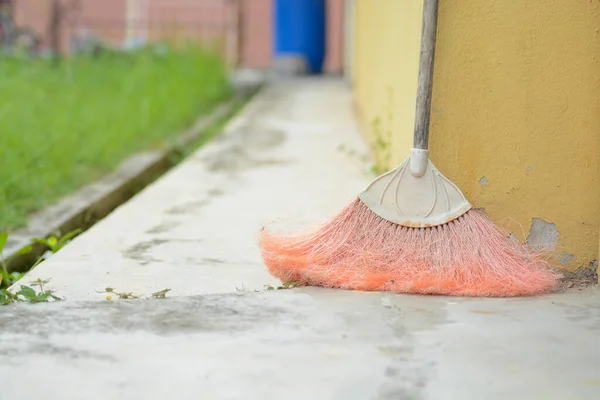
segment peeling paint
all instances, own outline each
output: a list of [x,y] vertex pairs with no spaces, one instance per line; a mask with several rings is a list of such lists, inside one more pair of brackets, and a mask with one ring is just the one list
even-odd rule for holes
[[572,261],[576,258],[575,255],[566,252],[562,252],[561,254],[557,256],[557,258],[559,261],[562,266],[563,264],[563,266]]
[[554,251],[558,242],[559,233],[555,224],[543,220],[539,218],[533,218],[529,234],[527,238],[526,243],[536,249],[541,250]]
[[483,187],[487,186],[488,182],[488,179],[484,176],[480,178],[478,182],[479,182],[479,184]]
[[569,280],[573,280],[586,281],[590,283],[595,284],[599,283],[598,280],[598,260],[593,260],[586,265],[581,265],[578,269],[573,272],[564,271],[563,274],[565,279]]

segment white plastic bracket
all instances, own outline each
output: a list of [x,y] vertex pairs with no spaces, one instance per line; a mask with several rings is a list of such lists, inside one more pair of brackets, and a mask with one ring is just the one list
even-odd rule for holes
[[429,159],[428,154],[428,150],[412,148],[410,154],[410,160],[409,165],[411,174],[416,177],[420,177],[424,176],[427,171],[428,163]]

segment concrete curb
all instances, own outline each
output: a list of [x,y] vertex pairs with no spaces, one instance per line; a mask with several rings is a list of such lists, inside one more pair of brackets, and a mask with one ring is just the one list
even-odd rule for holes
[[46,250],[40,245],[34,245],[34,250],[28,254],[15,256],[18,250],[31,243],[31,238],[43,238],[53,235],[64,234],[78,228],[87,229],[160,177],[175,164],[174,159],[182,153],[183,149],[200,139],[203,132],[229,115],[239,106],[259,90],[259,84],[252,87],[237,91],[233,98],[219,105],[209,114],[198,118],[191,128],[185,131],[171,144],[160,150],[143,152],[133,155],[120,164],[116,170],[97,181],[85,186],[72,195],[65,197],[57,203],[32,216],[27,226],[11,233],[3,253],[4,257],[9,260],[8,265],[10,271],[26,271],[41,255]]

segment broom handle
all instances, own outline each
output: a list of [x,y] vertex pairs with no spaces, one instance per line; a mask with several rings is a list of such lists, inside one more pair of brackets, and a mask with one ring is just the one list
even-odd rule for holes
[[416,107],[413,148],[427,151],[428,147],[429,128],[431,107],[431,96],[432,90],[436,36],[438,5],[438,0],[424,0],[421,43]]

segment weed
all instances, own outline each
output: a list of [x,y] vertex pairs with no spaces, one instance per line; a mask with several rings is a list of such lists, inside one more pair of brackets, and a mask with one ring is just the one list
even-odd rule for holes
[[82,229],[77,229],[66,234],[59,238],[55,236],[51,236],[48,238],[42,239],[36,238],[32,239],[33,242],[41,244],[47,247],[52,253],[56,253],[61,249],[72,239],[77,235],[81,233]]
[[[120,299],[139,299],[142,297],[139,295],[135,295],[131,292],[117,292],[114,288],[108,287],[103,291],[98,293],[107,293],[106,300],[112,300],[111,294],[116,295]],[[167,294],[172,289],[168,288],[160,291],[155,292],[151,294],[151,297],[155,299],[165,299]]]
[[[99,293],[109,293],[117,295],[119,299],[137,299],[141,297],[138,295],[133,295],[132,292],[116,292],[113,288],[107,287],[104,291]],[[113,297],[109,296],[107,296],[108,301],[109,300]]]
[[275,287],[271,285],[264,285],[264,287],[268,290],[284,290],[303,286],[300,282],[292,280],[284,283],[285,284]]
[[59,238],[55,236],[51,236],[47,238],[33,238],[31,242],[40,244],[46,247],[48,249],[38,259],[31,268],[33,269],[35,267],[40,263],[44,261],[64,247],[67,244],[77,235],[83,231],[81,229],[77,229],[66,234]]
[[386,116],[385,127],[381,117],[378,116],[374,118],[371,124],[374,139],[371,144],[376,156],[376,164],[377,176],[386,170],[390,168],[390,164],[392,159],[392,149],[393,131],[392,133],[394,104],[393,91],[392,87],[388,87],[388,102],[385,110]]
[[[33,245],[29,244],[23,247],[6,259],[3,256],[3,250],[8,240],[8,232],[0,232],[0,289],[9,287],[24,277],[27,272],[9,272],[8,265],[10,260],[19,256],[31,253],[33,250]],[[40,257],[37,260],[30,269],[33,268],[53,254],[57,252],[73,239],[76,235],[80,233],[80,228],[66,234],[59,238],[53,236],[43,239],[37,238],[31,239],[32,243],[37,243],[45,246],[48,250]],[[6,294],[0,300],[0,304],[7,299]]]
[[[10,257],[5,259],[3,255],[3,250],[8,240],[8,232],[0,232],[0,288],[5,287],[9,287],[15,282],[19,280],[24,274],[17,272],[8,272],[8,264],[11,258],[30,253],[33,249],[32,245],[27,245],[23,247],[16,252]],[[0,298],[0,302],[2,301]]]
[[12,303],[21,302],[38,303],[47,302],[51,299],[58,301],[62,300],[62,299],[54,295],[53,291],[44,289],[44,285],[49,282],[39,279],[32,283],[32,286],[38,286],[40,291],[37,291],[30,286],[22,285],[17,293],[13,293],[7,290],[0,290],[0,305],[7,305]]
[[377,166],[378,165],[372,165],[368,167],[367,172],[370,175],[375,177],[379,175],[380,172]]
[[153,298],[160,299],[164,299],[166,298],[166,294],[172,289],[165,289],[151,294]]
[[0,305],[6,305],[19,301],[19,300],[16,295],[10,292],[3,289],[0,289]]

